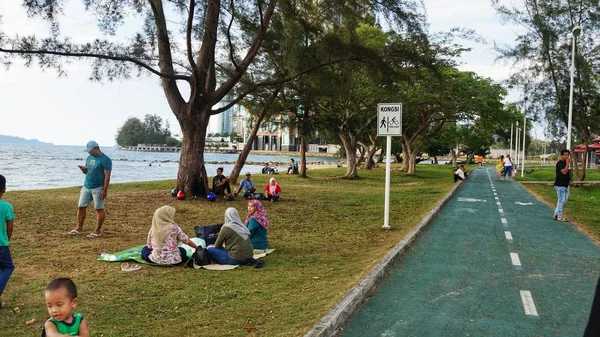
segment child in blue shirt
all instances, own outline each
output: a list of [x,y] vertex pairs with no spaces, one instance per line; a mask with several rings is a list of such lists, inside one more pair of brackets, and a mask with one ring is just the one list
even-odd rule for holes
[[74,314],[73,312],[78,303],[77,293],[77,289],[73,281],[68,278],[58,278],[51,281],[46,288],[45,293],[45,297],[48,313],[52,317],[45,322],[42,337],[51,337],[72,336],[89,337],[90,333],[87,321],[80,313]]
[[13,206],[9,203],[1,199],[6,190],[6,180],[4,176],[0,175],[0,309],[2,306],[2,302],[1,297],[10,277],[14,270],[14,266],[9,246],[9,242],[13,232],[13,223],[14,217]]

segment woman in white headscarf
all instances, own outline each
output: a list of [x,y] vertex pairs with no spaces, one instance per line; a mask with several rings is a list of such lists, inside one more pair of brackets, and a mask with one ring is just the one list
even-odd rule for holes
[[186,250],[178,246],[178,242],[183,242],[196,249],[197,245],[192,241],[189,238],[178,225],[174,222],[175,208],[166,205],[157,209],[154,214],[152,221],[152,226],[148,234],[147,241],[147,245],[143,247],[141,255],[143,259],[151,263],[170,265],[175,265],[186,261]]
[[210,258],[218,264],[241,265],[254,262],[253,255],[253,250],[250,239],[250,233],[242,221],[237,210],[231,206],[225,212],[224,219],[224,223],[220,231],[214,246],[209,246],[207,250]]

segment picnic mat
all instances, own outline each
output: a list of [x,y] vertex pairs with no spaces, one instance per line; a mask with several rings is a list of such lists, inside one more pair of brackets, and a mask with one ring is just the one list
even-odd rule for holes
[[[100,257],[97,258],[98,261],[113,262],[120,262],[132,260],[142,264],[152,265],[159,266],[170,266],[172,265],[167,265],[150,263],[142,259],[141,254],[142,249],[145,245],[139,245],[122,251],[111,254],[106,253],[102,253]],[[187,259],[191,258],[193,252],[193,248],[185,244],[179,245],[186,250]],[[200,246],[205,247],[204,240],[199,238],[190,238],[193,242]]]
[[[141,251],[144,245],[139,245],[122,251],[111,254],[105,253],[101,254],[101,256],[97,258],[98,261],[113,262],[120,262],[133,260],[139,263],[156,266],[173,266],[171,265],[167,265],[150,263],[142,259],[141,255]],[[209,270],[231,270],[240,266],[238,265],[224,265],[210,264],[212,265],[198,266],[193,266],[197,269],[201,268]],[[188,259],[191,258],[193,252],[193,248],[185,244],[180,244],[180,246],[186,250]],[[253,258],[258,259],[272,253],[276,249],[268,249],[265,253],[259,254],[255,254]],[[199,238],[191,238],[191,240],[199,246],[205,247],[205,243],[203,239]]]

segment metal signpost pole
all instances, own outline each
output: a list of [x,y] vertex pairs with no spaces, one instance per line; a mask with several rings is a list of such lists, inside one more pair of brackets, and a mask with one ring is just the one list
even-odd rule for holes
[[386,164],[385,197],[384,223],[383,228],[386,229],[390,229],[389,222],[389,210],[390,188],[390,183],[391,161],[391,149],[392,137],[387,135],[386,150]]

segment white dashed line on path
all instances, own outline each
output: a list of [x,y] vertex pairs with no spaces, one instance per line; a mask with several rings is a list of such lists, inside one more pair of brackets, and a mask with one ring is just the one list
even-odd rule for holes
[[519,257],[517,253],[510,253],[511,260],[513,265],[516,267],[520,267],[521,265],[521,263]]
[[505,232],[505,236],[506,240],[512,241],[513,240],[512,233],[509,231],[505,231],[504,234]]
[[507,222],[506,218],[501,218],[501,222],[504,224],[507,224]]
[[524,309],[526,315],[531,316],[538,316],[538,315],[532,296],[530,291],[524,290],[520,290],[520,293]]
[[503,209],[499,208],[498,212],[499,210],[499,213],[504,213]]

